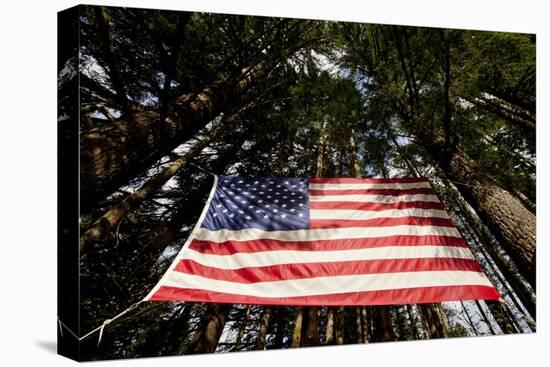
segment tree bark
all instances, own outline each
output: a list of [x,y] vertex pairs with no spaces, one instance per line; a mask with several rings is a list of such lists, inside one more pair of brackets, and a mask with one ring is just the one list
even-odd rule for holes
[[397,330],[398,331],[397,340],[398,340],[402,341],[407,339],[405,335],[405,319],[402,314],[401,311],[401,307],[399,306],[394,306],[392,308],[396,318]]
[[504,334],[511,334],[515,333],[514,326],[510,320],[501,302],[495,301],[485,301],[488,307],[495,319],[500,328]]
[[423,140],[428,151],[434,159],[440,163],[440,167],[450,179],[455,181],[459,190],[489,227],[517,265],[521,272],[534,288],[535,284],[536,248],[536,218],[515,196],[498,185],[477,168],[476,163],[465,153],[457,148],[453,149],[446,165],[441,163],[445,160],[440,159],[444,151],[441,142],[432,137],[424,138]]
[[420,334],[417,325],[417,320],[414,314],[414,312],[411,305],[405,305],[408,314],[410,325],[411,330],[414,338],[416,340],[420,339]]
[[323,123],[323,127],[320,132],[319,142],[318,142],[316,162],[315,169],[315,177],[322,177],[325,167],[325,160],[327,144],[326,140],[325,131],[325,123]]
[[396,337],[393,328],[391,320],[391,316],[389,312],[389,306],[375,306],[374,311],[376,316],[375,320],[376,324],[377,337],[378,341],[392,341],[396,340]]
[[482,318],[488,327],[490,332],[492,335],[496,335],[496,333],[486,314],[478,300],[475,300],[475,305],[476,303],[477,308],[480,313],[482,317]]
[[303,329],[304,334],[302,338],[302,346],[306,347],[311,346],[317,346],[320,344],[319,327],[319,307],[313,306],[308,306],[305,311],[303,322],[305,327]]
[[138,208],[141,204],[155,193],[171,178],[180,170],[189,164],[193,158],[211,143],[224,129],[236,123],[245,111],[254,108],[255,103],[251,102],[229,117],[224,121],[218,124],[209,132],[207,136],[195,144],[181,156],[174,160],[159,174],[151,178],[146,182],[137,190],[112,207],[106,212],[83,233],[80,238],[80,257],[84,254],[93,243],[101,239],[108,233],[113,230],[128,213]]
[[280,349],[284,347],[285,327],[286,316],[289,312],[289,308],[280,306],[281,307],[276,308],[277,322],[277,326],[276,330],[274,343],[272,348],[276,349]]
[[357,337],[357,343],[365,343],[363,328],[362,308],[361,306],[357,306],[356,308],[355,306],[355,314],[356,312],[355,319]]
[[235,344],[235,351],[237,351],[241,350],[242,342],[242,340],[244,336],[247,324],[249,319],[251,307],[250,305],[246,305],[246,310],[243,322],[239,330],[239,331]]
[[335,343],[338,345],[342,345],[344,344],[345,336],[345,310],[344,306],[339,306],[336,308],[335,321]]
[[444,337],[440,326],[436,319],[437,315],[434,315],[434,311],[432,306],[428,304],[420,304],[418,306],[426,322],[427,329],[428,335],[430,339],[436,338],[440,338]]
[[490,256],[513,289],[513,291],[519,298],[533,319],[536,319],[536,297],[524,280],[518,273],[515,265],[510,262],[509,258],[501,253],[500,249],[496,247],[495,241],[489,234],[486,229],[476,216],[466,207],[466,204],[454,185],[449,183],[447,185],[455,202],[467,223],[473,230],[476,236],[481,242],[480,244],[483,248]]
[[466,317],[468,322],[472,329],[475,335],[478,336],[479,334],[479,333],[468,312],[465,306],[464,305],[463,301],[460,301],[463,313],[464,313]]
[[296,348],[301,346],[302,335],[303,313],[304,310],[303,307],[296,307],[296,314],[295,323],[292,341],[291,346],[292,348]]
[[371,340],[370,335],[369,329],[370,331],[370,322],[367,311],[367,307],[365,306],[361,306],[361,320],[363,335],[362,333],[363,342],[368,344]]
[[262,350],[266,349],[266,338],[269,325],[272,313],[272,310],[270,306],[265,306],[260,320],[258,336],[255,345],[255,350]]
[[521,192],[516,190],[513,191],[514,194],[529,211],[535,215],[536,215],[536,203],[532,202],[528,197]]
[[[444,142],[444,147],[448,152],[452,149],[451,145],[453,144],[452,139],[451,129],[452,115],[451,117],[452,111],[450,97],[451,74],[450,67],[450,44],[445,34],[445,30],[440,29],[439,32],[442,44],[443,61],[444,83],[443,94],[444,114],[443,118]],[[448,156],[447,152],[443,155]]]
[[196,332],[186,352],[188,354],[212,353],[216,351],[217,344],[222,333],[231,304],[225,304],[214,303],[209,304],[207,314],[204,318],[199,329]]
[[350,154],[350,170],[351,168],[350,176],[358,178],[362,178],[362,170],[359,164],[357,157],[357,148],[355,139],[354,134],[354,129],[350,127],[350,131],[349,142],[351,151]]
[[334,344],[335,337],[334,318],[334,307],[329,306],[327,312],[327,317],[326,338],[326,345],[330,345]]
[[290,157],[293,153],[293,149],[296,130],[297,129],[291,128],[287,132],[287,136],[286,140],[281,147],[280,152],[276,160],[273,165],[272,171],[274,176],[282,176],[284,169],[287,164]]
[[261,62],[249,67],[239,76],[216,82],[197,93],[183,95],[176,99],[173,107],[167,118],[161,121],[159,113],[155,111],[141,108],[133,113],[133,121],[124,121],[95,128],[83,133],[80,138],[81,176],[81,207],[86,208],[100,201],[115,190],[183,142],[218,115],[236,100],[253,85],[255,81],[265,75],[271,69],[271,63]]
[[450,327],[448,319],[446,314],[443,308],[441,303],[435,303],[437,304],[433,304],[434,312],[436,313],[438,322],[439,322],[442,332],[443,337],[447,338],[450,334]]

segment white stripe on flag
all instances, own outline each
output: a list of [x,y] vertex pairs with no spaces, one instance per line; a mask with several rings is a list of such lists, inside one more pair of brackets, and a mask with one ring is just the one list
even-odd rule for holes
[[412,235],[425,236],[429,235],[442,236],[447,236],[461,238],[461,235],[455,227],[431,226],[400,225],[401,226],[379,227],[373,227],[329,228],[277,231],[266,231],[254,228],[239,230],[230,230],[224,229],[213,231],[203,228],[198,228],[194,235],[197,240],[201,240],[217,242],[234,241],[243,241],[263,239],[268,239],[284,241],[307,241],[364,238],[382,237],[404,235]]
[[311,209],[310,214],[310,219],[332,219],[355,220],[362,220],[378,218],[396,218],[412,216],[415,217],[424,217],[449,218],[445,210],[429,209],[408,208],[406,209],[395,209],[379,211],[358,210],[324,209]]
[[352,195],[310,195],[309,200],[313,202],[364,202],[385,203],[408,202],[418,201],[439,202],[437,195],[426,195],[422,194],[408,195],[397,196],[381,195],[364,195],[354,194]]
[[162,285],[171,287],[196,289],[252,296],[273,298],[317,295],[367,291],[443,286],[467,286],[474,285],[493,287],[483,273],[464,271],[428,271],[426,272],[416,272],[372,274],[345,276],[334,276],[327,279],[319,278],[311,278],[291,280],[253,283],[241,283],[210,279],[199,276],[177,272],[172,272],[165,280]]
[[431,188],[430,183],[425,181],[424,182],[406,183],[367,183],[361,184],[339,183],[309,183],[309,190],[339,190],[362,189],[400,189]]
[[267,266],[284,264],[303,263],[314,263],[350,261],[394,259],[439,258],[476,259],[468,248],[448,246],[388,246],[386,247],[346,250],[322,251],[268,251],[249,253],[238,253],[230,255],[219,255],[203,253],[188,249],[180,255],[179,259],[189,259],[206,266],[221,269],[237,269],[249,267]]

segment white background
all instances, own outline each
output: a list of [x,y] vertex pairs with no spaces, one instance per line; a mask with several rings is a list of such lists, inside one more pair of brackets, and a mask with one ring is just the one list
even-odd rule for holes
[[[1,161],[0,254],[0,364],[5,366],[18,365],[71,365],[75,363],[55,354],[56,322],[56,12],[76,4],[71,1],[8,1],[2,3],[0,14],[0,68],[1,72],[0,157]],[[548,262],[548,195],[542,189],[548,186],[548,149],[545,143],[548,133],[548,99],[550,82],[548,78],[550,26],[544,27],[550,13],[542,0],[491,1],[471,0],[452,1],[390,0],[365,1],[355,0],[322,1],[274,0],[267,1],[161,0],[135,1],[105,1],[100,4],[173,9],[369,22],[537,33],[538,168],[538,331],[536,335],[504,336],[303,349],[297,350],[240,353],[206,356],[171,357],[107,362],[101,365],[144,366],[153,363],[158,366],[263,365],[271,366],[363,364],[367,366],[404,364],[408,366],[456,366],[488,364],[493,366],[538,365],[546,363],[543,345],[548,349],[548,316],[550,312],[547,295]]]

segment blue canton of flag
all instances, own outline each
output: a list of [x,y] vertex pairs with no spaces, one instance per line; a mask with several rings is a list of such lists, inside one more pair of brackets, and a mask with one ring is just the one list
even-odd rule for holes
[[234,230],[253,228],[270,231],[305,229],[309,228],[309,205],[308,178],[279,178],[275,177],[255,178],[227,176],[219,176],[217,186],[209,208],[201,227],[211,230],[229,229]]

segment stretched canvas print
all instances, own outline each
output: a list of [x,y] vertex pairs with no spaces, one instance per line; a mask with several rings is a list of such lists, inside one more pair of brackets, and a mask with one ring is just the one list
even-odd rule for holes
[[58,13],[58,163],[59,167],[58,326],[58,353],[80,361],[291,348],[536,332],[535,260],[536,250],[535,206],[536,156],[535,35],[480,31],[81,5]]

